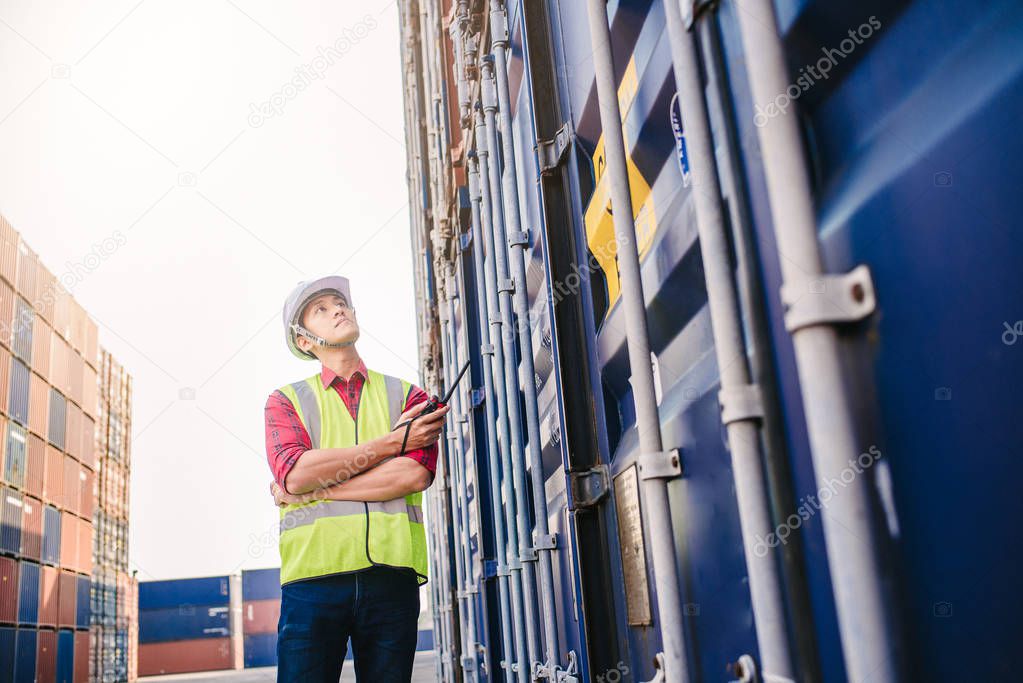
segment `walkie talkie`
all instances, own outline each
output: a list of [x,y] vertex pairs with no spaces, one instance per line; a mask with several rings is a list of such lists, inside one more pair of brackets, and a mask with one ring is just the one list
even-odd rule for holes
[[439,407],[446,406],[450,400],[461,379],[470,367],[471,361],[467,361],[460,371],[458,375],[442,399],[435,395],[430,398],[419,413],[409,420],[395,425],[394,429],[405,427],[405,434],[400,452],[404,454],[411,426],[413,421],[418,418],[436,411]]

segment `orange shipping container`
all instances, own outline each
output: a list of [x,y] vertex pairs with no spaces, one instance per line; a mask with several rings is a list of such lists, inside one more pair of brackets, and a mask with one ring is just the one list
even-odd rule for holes
[[63,507],[63,483],[64,479],[63,470],[63,454],[53,446],[46,444],[45,449],[46,453],[45,458],[43,495],[45,500],[58,507]]
[[84,351],[83,355],[86,362],[95,368],[98,367],[98,326],[92,319],[87,317],[86,320],[86,337]]
[[82,357],[79,352],[72,352],[70,356],[70,366],[69,397],[76,403],[81,405],[83,401],[84,383],[84,362]]
[[55,631],[40,630],[38,633],[37,648],[36,683],[54,683],[56,679],[56,665],[57,635]]
[[91,574],[93,566],[92,550],[93,548],[93,525],[87,521],[79,520],[78,525],[79,538],[78,539],[78,549],[77,570],[87,574]]
[[55,567],[43,565],[41,569],[41,578],[39,604],[39,624],[43,626],[56,626],[58,615],[58,584],[59,570]]
[[91,417],[83,416],[82,424],[81,445],[80,450],[82,463],[95,471],[96,466],[95,455],[95,442],[96,438],[95,427],[95,423]]
[[60,552],[59,558],[61,567],[65,569],[78,569],[79,519],[71,513],[65,511],[61,513]]
[[66,405],[66,418],[65,451],[77,460],[81,460],[81,429],[82,413],[80,408],[73,403],[68,402]]
[[32,341],[32,369],[37,373],[45,380],[49,381],[50,348],[52,333],[52,328],[43,320],[37,317],[34,325]]
[[233,665],[231,638],[204,638],[191,640],[147,643],[143,643],[138,646],[138,675],[143,676],[231,669]]
[[47,435],[47,422],[49,407],[49,388],[44,379],[35,373],[30,373],[28,426],[33,433],[43,436]]
[[71,299],[70,295],[64,287],[58,284],[54,293],[55,297],[53,328],[60,336],[66,340],[69,334],[70,316],[70,305]]
[[55,276],[44,266],[40,262],[37,269],[37,300],[35,303],[35,307],[40,314],[48,323],[52,323],[54,309],[56,280]]
[[95,499],[94,480],[94,473],[83,465],[80,467],[79,514],[86,519],[91,519],[93,515]]
[[50,381],[52,385],[58,387],[63,393],[67,393],[68,375],[68,367],[70,350],[66,342],[58,335],[56,329],[51,336],[51,350],[49,374]]
[[4,217],[0,215],[0,275],[9,283],[13,285],[16,280],[17,254],[17,247],[19,240],[19,235]]
[[99,399],[98,388],[98,378],[96,370],[88,365],[83,365],[83,387],[82,408],[85,415],[95,418],[97,413]]
[[76,514],[79,512],[80,492],[80,472],[78,463],[69,455],[63,455],[63,502],[65,509]]
[[23,509],[21,540],[21,554],[26,557],[35,561],[39,561],[41,553],[43,522],[43,508],[40,500],[26,496],[23,501]]
[[[0,412],[7,413],[8,409],[9,383],[11,363],[11,354],[7,349],[0,347]],[[0,288],[4,284],[0,282]]]
[[42,438],[33,434],[29,434],[27,446],[25,488],[29,494],[39,497],[43,496],[45,466],[45,445]]
[[20,241],[18,248],[18,257],[17,292],[30,302],[34,302],[36,298],[36,273],[38,258],[36,254],[27,245],[24,241]]
[[75,616],[77,604],[76,600],[77,594],[77,576],[72,572],[61,570],[59,578],[58,597],[58,627],[75,627]]

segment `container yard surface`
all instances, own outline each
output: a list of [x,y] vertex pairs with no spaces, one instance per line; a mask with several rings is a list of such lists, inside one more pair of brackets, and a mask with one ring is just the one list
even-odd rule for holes
[[[276,681],[276,666],[235,671],[207,672],[194,674],[140,677],[138,681],[169,683],[200,681],[207,683],[259,683]],[[435,653],[431,651],[419,651],[416,656],[412,679],[412,683],[436,683]],[[351,662],[347,661],[340,677],[340,683],[355,683],[355,677]]]

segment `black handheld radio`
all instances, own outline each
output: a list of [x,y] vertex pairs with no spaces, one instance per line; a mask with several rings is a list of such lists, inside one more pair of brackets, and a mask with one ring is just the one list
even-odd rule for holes
[[421,411],[412,418],[404,422],[395,425],[394,429],[405,427],[405,433],[400,453],[404,454],[408,438],[412,423],[415,419],[436,411],[439,407],[447,405],[451,398],[460,381],[470,366],[471,361],[467,361],[452,384],[443,398],[433,395],[423,407]]

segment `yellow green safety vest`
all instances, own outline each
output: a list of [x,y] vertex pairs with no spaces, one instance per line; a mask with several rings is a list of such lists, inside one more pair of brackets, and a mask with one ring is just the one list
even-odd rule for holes
[[[280,514],[281,583],[358,571],[378,565],[413,569],[422,585],[427,582],[427,554],[421,491],[388,501],[374,502],[321,500],[281,507]],[[411,384],[396,378],[369,370],[356,411],[357,420],[353,420],[343,400],[332,387],[324,388],[319,374],[280,388],[281,392],[290,399],[311,439],[312,449],[349,447],[377,438],[389,432],[400,416]]]

